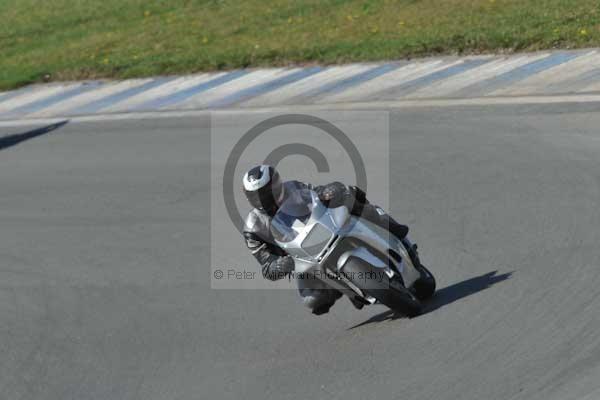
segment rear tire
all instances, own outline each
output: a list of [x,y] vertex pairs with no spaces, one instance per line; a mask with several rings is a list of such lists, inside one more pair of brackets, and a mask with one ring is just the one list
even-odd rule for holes
[[[360,288],[365,294],[371,296],[394,311],[401,313],[411,318],[422,314],[422,306],[419,300],[411,291],[404,287],[402,282],[394,279],[390,280],[387,275],[381,273],[381,269],[374,267],[362,259],[355,257],[351,257],[347,262],[343,270],[347,278],[351,280],[353,284]],[[366,288],[364,280],[356,279],[360,276],[367,276],[373,272],[378,279],[370,279],[367,283]]]

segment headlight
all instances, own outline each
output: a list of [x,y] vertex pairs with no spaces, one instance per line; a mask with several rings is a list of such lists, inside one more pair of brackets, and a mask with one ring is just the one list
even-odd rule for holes
[[321,253],[325,248],[327,244],[331,239],[334,234],[320,224],[316,224],[309,233],[303,241],[301,245],[302,249],[310,255],[315,257]]

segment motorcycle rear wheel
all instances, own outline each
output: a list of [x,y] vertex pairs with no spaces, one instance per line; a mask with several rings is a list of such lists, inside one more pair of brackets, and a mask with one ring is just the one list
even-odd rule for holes
[[[422,306],[418,298],[405,287],[402,282],[394,279],[390,280],[386,274],[382,273],[381,269],[374,267],[365,261],[356,257],[351,257],[344,267],[344,272],[349,279],[367,295],[371,296],[394,311],[398,312],[411,318],[422,314]],[[369,279],[367,282],[359,277],[374,276],[378,279]]]

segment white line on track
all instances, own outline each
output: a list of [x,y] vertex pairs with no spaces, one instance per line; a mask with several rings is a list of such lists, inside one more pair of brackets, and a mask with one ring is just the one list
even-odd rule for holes
[[35,118],[0,121],[0,127],[21,126],[44,124],[50,124],[67,119],[74,123],[81,122],[112,121],[142,119],[152,119],[203,116],[214,114],[237,115],[263,113],[286,112],[292,111],[297,112],[313,112],[327,110],[335,111],[352,110],[386,109],[391,108],[399,109],[406,108],[434,107],[469,107],[503,105],[570,104],[600,103],[600,94],[579,94],[575,95],[549,96],[497,97],[491,97],[456,99],[441,99],[382,101],[328,104],[283,106],[279,107],[247,108],[243,109],[239,108],[212,110],[182,110],[151,112],[136,112],[92,115],[72,117]]

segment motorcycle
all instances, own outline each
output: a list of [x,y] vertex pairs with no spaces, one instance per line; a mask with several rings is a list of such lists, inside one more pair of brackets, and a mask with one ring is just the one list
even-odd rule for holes
[[329,208],[322,203],[314,191],[308,189],[302,196],[305,201],[284,203],[273,218],[271,228],[275,242],[296,260],[294,274],[301,279],[316,279],[347,296],[356,304],[370,305],[375,304],[382,304],[396,312],[412,317],[422,314],[422,301],[433,296],[436,286],[435,278],[431,273],[419,260],[416,245],[411,245],[408,239],[400,240],[385,230],[350,214],[348,207],[344,205],[334,208]]

